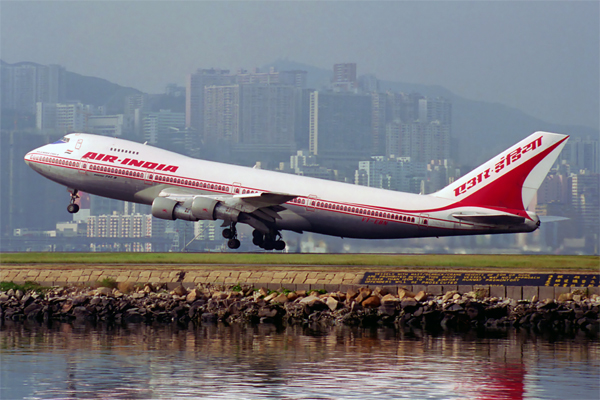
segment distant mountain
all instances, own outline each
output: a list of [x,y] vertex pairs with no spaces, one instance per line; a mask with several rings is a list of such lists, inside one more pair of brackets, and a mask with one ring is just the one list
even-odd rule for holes
[[130,87],[124,87],[101,78],[85,76],[75,73],[66,71],[66,98],[69,100],[78,100],[84,104],[91,104],[97,106],[107,106],[107,112],[110,114],[122,113],[124,110],[124,101],[126,96],[143,93],[140,91]]
[[[466,99],[440,86],[386,81],[379,81],[379,90],[410,93],[419,93],[428,97],[444,97],[451,100],[453,109],[453,145],[459,147],[456,153],[463,164],[473,166],[479,165],[526,136],[538,130],[569,134],[575,137],[593,137],[598,138],[600,131],[589,127],[557,124],[549,123],[533,117],[517,109],[500,104]],[[327,86],[330,82],[333,74],[332,70],[328,70],[286,60],[277,60],[263,68],[275,67],[279,70],[304,70],[308,72],[307,82],[308,87],[319,89]]]

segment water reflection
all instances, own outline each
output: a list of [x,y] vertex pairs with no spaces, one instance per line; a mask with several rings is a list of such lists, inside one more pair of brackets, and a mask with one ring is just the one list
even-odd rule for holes
[[282,327],[271,325],[208,325],[196,326],[156,325],[103,326],[56,324],[51,327],[29,323],[5,324],[0,331],[0,390],[1,398],[207,398],[290,399],[411,398],[454,399],[597,398],[599,389],[600,353],[597,341],[581,336],[553,341],[521,331],[509,330],[495,337],[479,336],[476,332],[460,335],[432,335],[417,331],[401,331],[390,328],[367,329],[355,327],[335,327],[325,330],[315,330],[300,326]]

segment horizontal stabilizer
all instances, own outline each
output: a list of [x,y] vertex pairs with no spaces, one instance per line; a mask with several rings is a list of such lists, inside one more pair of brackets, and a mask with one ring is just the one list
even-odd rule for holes
[[558,216],[539,216],[540,222],[545,223],[553,222],[557,222],[567,220],[570,218]]
[[521,216],[506,214],[494,214],[472,213],[467,214],[463,213],[456,213],[451,216],[462,221],[484,224],[499,225],[517,225],[522,224],[525,220],[525,218]]

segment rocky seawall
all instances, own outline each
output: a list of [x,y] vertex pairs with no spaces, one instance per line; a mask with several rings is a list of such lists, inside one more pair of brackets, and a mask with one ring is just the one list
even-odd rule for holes
[[461,293],[453,290],[437,297],[425,292],[413,293],[405,289],[398,289],[397,293],[390,293],[384,288],[373,288],[364,287],[343,292],[269,290],[244,286],[199,285],[191,289],[180,286],[168,291],[165,286],[119,284],[118,288],[101,287],[97,288],[67,287],[51,288],[42,292],[14,290],[0,292],[0,321],[16,321],[33,320],[41,322],[59,321],[63,322],[152,323],[251,323],[306,324],[328,326],[340,324],[366,326],[388,325],[437,331],[492,330],[520,328],[541,332],[571,333],[582,331],[597,337],[600,331],[600,296],[574,293],[566,293],[557,300],[545,299],[518,300],[488,296],[484,290]]

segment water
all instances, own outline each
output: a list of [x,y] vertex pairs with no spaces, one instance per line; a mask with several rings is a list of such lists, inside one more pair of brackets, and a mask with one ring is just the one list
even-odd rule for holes
[[312,330],[298,326],[284,328],[271,325],[243,326],[212,325],[193,327],[130,325],[126,327],[99,327],[56,324],[51,327],[35,324],[4,324],[0,332],[0,399],[147,399],[197,398],[202,399],[397,399],[600,399],[600,348],[596,339],[584,336],[555,338],[537,336],[513,330],[494,336],[479,337],[476,333],[431,335],[416,331],[399,331],[389,328],[372,329],[337,327],[325,330]]

